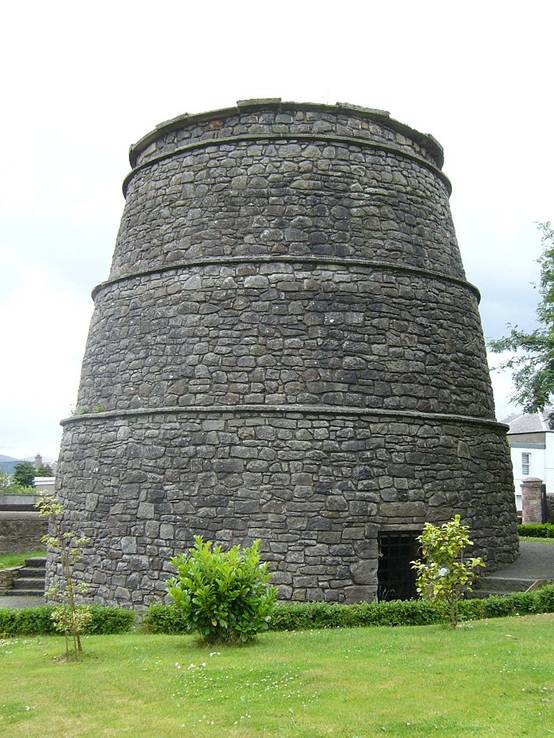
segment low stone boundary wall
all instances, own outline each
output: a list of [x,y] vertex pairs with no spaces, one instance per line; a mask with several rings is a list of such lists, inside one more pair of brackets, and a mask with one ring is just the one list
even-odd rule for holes
[[39,516],[38,512],[8,511],[0,511],[0,554],[9,553],[17,553],[26,551],[39,549],[43,547],[40,541],[41,536],[47,533],[47,521]]
[[6,592],[11,589],[15,573],[22,567],[13,567],[6,569],[0,569],[0,596]]
[[39,501],[40,497],[37,495],[22,495],[0,494],[0,511],[9,511],[11,508],[14,511],[26,510],[33,511],[35,504]]

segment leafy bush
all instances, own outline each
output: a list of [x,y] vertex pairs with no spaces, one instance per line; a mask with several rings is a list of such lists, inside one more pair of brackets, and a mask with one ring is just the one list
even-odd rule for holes
[[266,563],[260,564],[259,540],[243,550],[237,545],[225,552],[220,545],[213,546],[212,542],[205,542],[201,536],[196,536],[194,546],[187,553],[175,557],[170,561],[177,571],[177,576],[168,581],[167,588],[181,614],[188,632],[198,632],[207,642],[250,641],[262,630],[267,630],[276,597],[276,589],[269,585],[271,577]]
[[518,525],[518,534],[523,537],[554,538],[554,523],[545,523],[541,524],[531,523]]
[[[439,613],[429,602],[422,600],[408,600],[404,601],[365,602],[349,605],[319,602],[297,603],[279,603],[274,608],[268,628],[275,631],[317,629],[343,627],[421,625],[445,622],[446,616]],[[460,620],[464,621],[531,613],[554,612],[554,584],[531,592],[491,597],[483,599],[466,599],[459,603]],[[187,624],[180,610],[174,605],[150,605],[142,624],[148,632],[179,634],[188,632]]]
[[[8,608],[0,609],[0,637],[27,635],[53,635],[58,633],[52,618],[52,614],[57,607],[47,605],[22,609],[14,609]],[[126,632],[131,629],[135,621],[135,615],[133,611],[120,608],[93,606],[87,608],[91,618],[83,632],[87,634],[109,634]]]

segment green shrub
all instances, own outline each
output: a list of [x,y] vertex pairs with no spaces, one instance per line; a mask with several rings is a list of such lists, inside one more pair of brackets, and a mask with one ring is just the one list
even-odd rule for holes
[[533,612],[540,613],[547,613],[554,612],[554,585],[548,585],[528,594],[532,594],[534,599],[534,605],[536,609],[533,609]]
[[147,632],[153,633],[176,634],[188,633],[188,626],[184,611],[173,604],[167,605],[161,604],[151,604],[142,621],[142,628]]
[[484,607],[485,599],[468,599],[460,602],[459,610],[460,620],[465,621],[480,619],[485,618],[484,611]]
[[430,604],[421,600],[408,600],[404,601],[366,602],[349,605],[322,603],[281,603],[275,608],[270,626],[271,630],[294,630],[314,628],[377,626],[420,625],[440,622],[441,618]]
[[266,563],[260,564],[259,540],[243,550],[237,545],[224,552],[222,547],[203,540],[202,536],[196,536],[194,545],[187,554],[182,554],[172,559],[171,563],[177,571],[177,576],[168,581],[167,588],[189,632],[198,632],[206,642],[246,642],[252,640],[259,631],[267,630],[276,597],[276,589],[269,584],[271,577]]
[[[8,608],[0,609],[0,637],[28,635],[51,635],[58,634],[51,616],[56,606],[47,605],[22,609],[14,609]],[[130,630],[136,620],[134,611],[120,608],[95,606],[88,607],[91,618],[84,632],[88,634],[102,634],[121,633]]]
[[[430,602],[420,600],[367,602],[348,605],[319,602],[297,603],[278,603],[274,608],[269,625],[269,630],[284,631],[345,627],[421,625],[445,622],[447,616],[441,616]],[[490,597],[485,599],[466,599],[459,602],[460,620],[464,621],[530,613],[554,612],[554,585],[549,585],[532,592]],[[151,605],[142,623],[149,632],[179,634],[188,632],[187,624],[179,610],[173,605]]]
[[56,633],[53,621],[51,620],[52,606],[40,606],[36,607],[23,609],[0,609],[0,637],[16,636],[21,635],[48,635]]
[[135,612],[129,609],[113,607],[105,607],[97,605],[88,606],[92,617],[91,621],[84,632],[90,635],[98,635],[122,633],[127,632],[132,629],[135,623]]
[[526,524],[518,525],[518,534],[522,537],[554,538],[554,523],[544,523],[540,524],[536,523],[528,523]]
[[483,618],[489,618],[504,617],[513,615],[517,612],[513,600],[513,595],[509,596],[495,595],[497,596],[490,596],[483,601]]

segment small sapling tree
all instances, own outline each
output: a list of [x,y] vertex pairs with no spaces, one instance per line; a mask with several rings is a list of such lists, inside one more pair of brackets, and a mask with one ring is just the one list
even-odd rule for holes
[[195,536],[194,545],[187,553],[179,555],[170,560],[178,575],[167,582],[168,592],[183,615],[189,632],[198,632],[204,641],[211,642],[247,642],[253,640],[258,632],[267,630],[276,597],[276,589],[270,585],[271,576],[267,563],[260,563],[260,542],[256,541],[249,547],[241,549],[238,545],[226,551],[199,536]]
[[89,539],[67,528],[63,518],[63,505],[52,495],[44,494],[35,506],[41,516],[49,520],[49,533],[40,539],[56,555],[61,569],[60,583],[51,587],[46,593],[46,597],[59,604],[53,611],[51,617],[57,631],[65,635],[66,660],[80,660],[82,653],[81,634],[85,631],[92,618],[89,608],[77,606],[77,595],[86,593],[86,586],[76,584],[74,577],[74,566],[80,560],[82,548],[89,544]]
[[422,561],[412,561],[412,567],[416,572],[416,588],[421,597],[430,601],[447,616],[450,625],[454,628],[459,624],[459,602],[465,594],[470,591],[477,575],[477,570],[485,565],[481,558],[475,557],[464,559],[464,551],[473,544],[469,537],[469,529],[461,523],[460,515],[455,515],[452,519],[439,527],[427,522],[418,540],[421,544]]

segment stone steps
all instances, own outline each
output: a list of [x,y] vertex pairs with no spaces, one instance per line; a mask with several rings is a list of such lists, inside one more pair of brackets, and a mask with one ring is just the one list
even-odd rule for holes
[[485,598],[491,596],[500,596],[513,594],[519,592],[523,592],[532,591],[552,581],[545,579],[525,578],[504,576],[497,576],[491,575],[480,579],[471,595],[474,598]]
[[31,590],[40,591],[44,592],[44,578],[36,577],[24,577],[18,576],[14,581],[12,587],[13,590]]
[[23,566],[19,567],[14,570],[11,582],[11,586],[0,593],[4,596],[11,596],[15,597],[30,596],[43,597],[45,592],[45,575],[46,557],[37,558],[26,559]]

